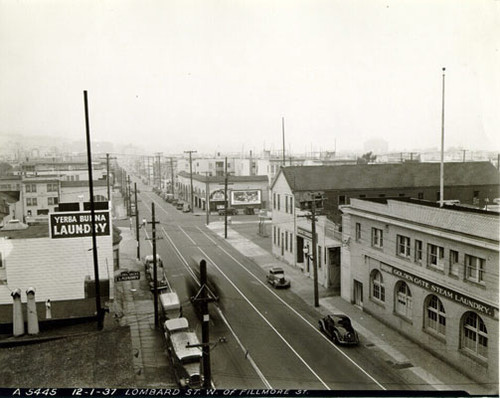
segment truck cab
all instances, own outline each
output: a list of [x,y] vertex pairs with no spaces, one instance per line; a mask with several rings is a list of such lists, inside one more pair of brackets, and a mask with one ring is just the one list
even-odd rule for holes
[[164,322],[165,337],[167,344],[169,357],[173,367],[178,384],[183,388],[192,388],[197,389],[202,388],[203,383],[202,368],[202,355],[201,346],[197,336],[194,332],[189,329],[189,325],[186,318],[176,318]]
[[179,298],[176,292],[167,289],[165,290],[161,290],[159,296],[159,300],[163,315],[167,320],[182,317],[182,309]]

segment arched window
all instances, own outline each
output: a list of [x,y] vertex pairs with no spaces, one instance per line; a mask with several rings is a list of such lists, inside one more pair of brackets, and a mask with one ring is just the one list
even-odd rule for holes
[[107,198],[105,196],[101,195],[94,195],[94,201],[97,202],[103,202],[107,201]]
[[371,288],[372,298],[378,301],[385,302],[385,288],[382,275],[379,270],[374,270],[371,275]]
[[467,312],[462,319],[462,348],[479,356],[484,358],[488,358],[488,336],[486,327],[480,316],[473,312]]
[[399,282],[396,286],[396,298],[395,309],[396,313],[410,319],[412,318],[412,301],[411,292],[408,286],[405,282]]
[[425,325],[426,329],[427,329],[444,336],[446,333],[446,316],[444,307],[441,301],[438,297],[434,295],[429,295],[426,301],[427,303],[425,311]]

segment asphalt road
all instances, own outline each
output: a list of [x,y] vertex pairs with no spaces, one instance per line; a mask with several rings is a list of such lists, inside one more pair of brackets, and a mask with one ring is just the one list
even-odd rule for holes
[[[207,261],[209,274],[216,282],[220,297],[219,301],[210,305],[210,333],[212,380],[217,388],[263,389],[366,390],[401,390],[410,389],[391,367],[376,356],[370,348],[361,344],[357,347],[337,347],[317,330],[317,324],[320,314],[289,290],[275,290],[265,283],[265,271],[205,227],[206,216],[196,216],[191,213],[183,213],[139,184],[141,189],[139,209],[141,218],[151,219],[151,203],[155,202],[155,217],[161,223],[157,225],[157,252],[162,257],[169,281],[178,294],[183,304],[184,314],[188,319],[192,328],[201,336],[201,324],[189,300],[197,287],[191,259],[192,255],[202,255]],[[142,245],[142,255],[151,253],[150,242]],[[151,224],[144,231],[151,237]]]

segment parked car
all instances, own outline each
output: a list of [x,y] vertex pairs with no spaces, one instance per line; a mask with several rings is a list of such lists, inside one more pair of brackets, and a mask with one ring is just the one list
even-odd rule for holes
[[340,314],[335,314],[331,315],[328,315],[319,320],[319,330],[322,332],[336,344],[355,345],[359,344],[359,338],[357,333],[352,326],[351,321],[346,315]]
[[278,288],[289,288],[291,284],[289,280],[285,278],[284,271],[281,267],[272,267],[268,272],[267,279],[268,283],[270,283],[273,287]]
[[191,211],[191,205],[188,203],[184,203],[182,210],[185,214],[186,213]]
[[184,206],[184,203],[182,202],[177,202],[176,207],[177,210],[183,210]]
[[[238,214],[238,210],[234,208],[227,208],[227,216],[228,215],[236,215]],[[225,215],[226,211],[225,211],[226,209],[219,209],[218,212],[218,214],[222,216]]]

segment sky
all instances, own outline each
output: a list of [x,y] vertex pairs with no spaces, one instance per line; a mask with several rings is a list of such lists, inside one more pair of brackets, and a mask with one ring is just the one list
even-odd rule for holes
[[367,140],[380,139],[387,142],[390,152],[441,148],[443,66],[445,67],[444,114],[445,148],[500,151],[500,0],[81,0],[0,0],[0,134],[67,137],[85,141],[83,90],[88,92],[91,140],[138,145],[151,152],[177,153],[189,150],[233,152],[242,151],[281,150],[283,142],[282,124],[284,120],[286,152],[327,151],[360,151]]

